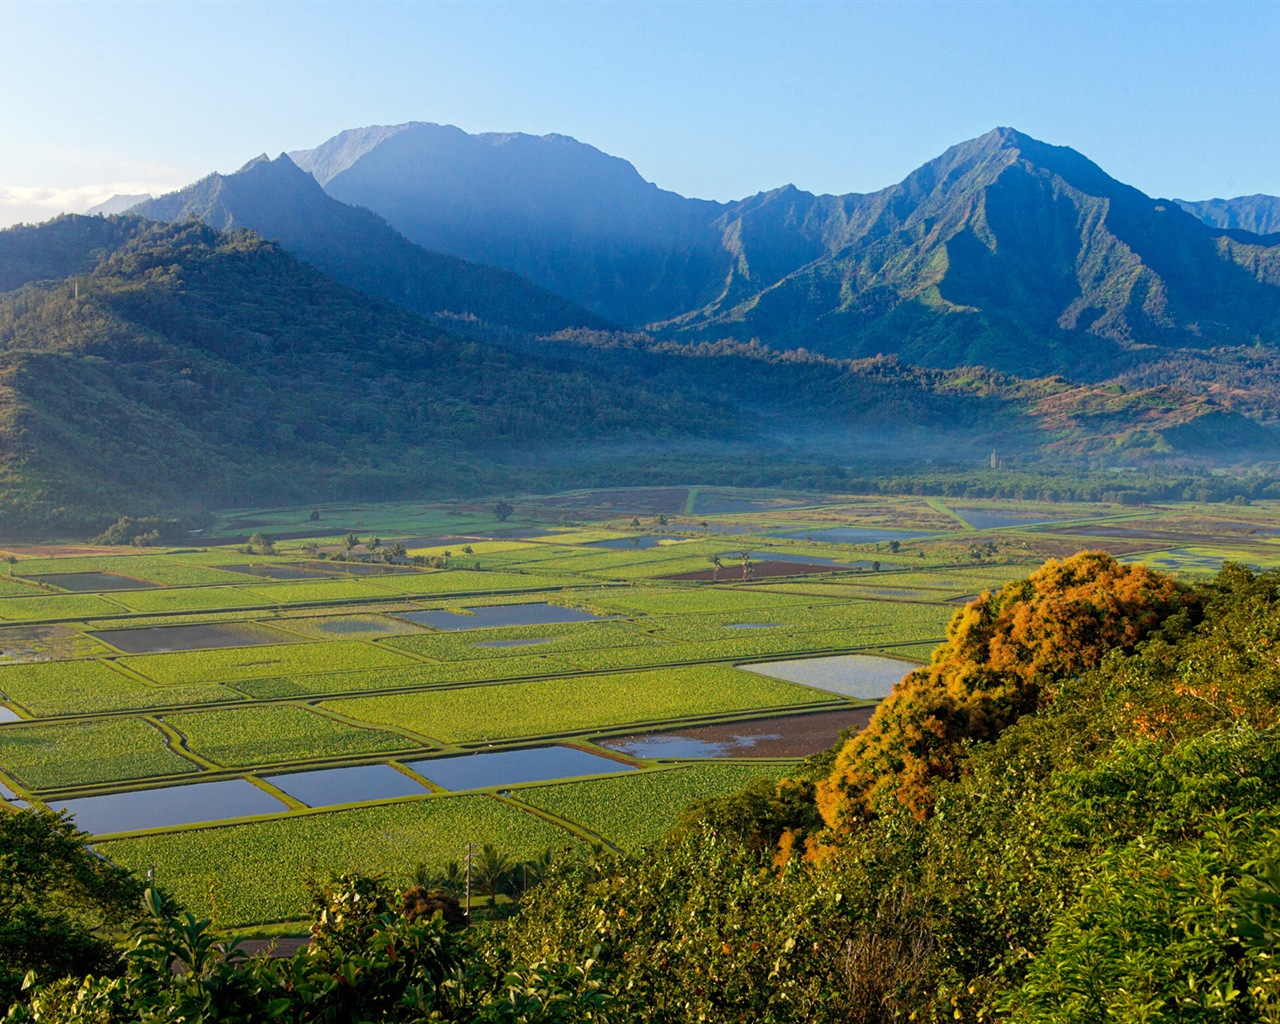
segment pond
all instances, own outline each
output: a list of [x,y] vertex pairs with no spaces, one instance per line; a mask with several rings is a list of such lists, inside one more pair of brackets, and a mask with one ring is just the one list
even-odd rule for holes
[[380,800],[413,795],[423,795],[429,791],[419,783],[386,763],[359,766],[305,771],[262,777],[267,782],[311,807],[321,807],[339,804]]
[[741,665],[737,668],[755,673],[802,684],[857,699],[874,700],[888,696],[893,686],[908,672],[918,666],[913,663],[891,658],[866,655],[842,655]]
[[864,728],[875,709],[871,706],[846,710],[767,718],[597,740],[598,745],[640,758],[809,757],[836,744],[842,730]]
[[288,642],[291,638],[283,633],[274,637],[262,630],[233,623],[218,624],[184,625],[102,630],[86,634],[103,641],[128,654],[147,654],[215,648],[251,646]]
[[552,746],[419,760],[406,765],[447,790],[455,791],[612,773],[636,770],[634,766],[609,758],[568,747]]
[[49,806],[55,810],[67,810],[74,814],[77,827],[95,835],[209,822],[226,819],[279,813],[288,810],[283,803],[244,779],[233,779],[94,796],[61,801],[50,801]]
[[603,617],[580,610],[542,603],[467,608],[471,615],[445,610],[400,613],[396,617],[441,631],[457,631],[504,627],[572,623],[598,620]]
[[935,534],[939,531],[849,527],[832,527],[773,534],[777,537],[787,539],[801,539],[833,543],[858,544],[897,540],[906,541]]
[[0,724],[19,721],[22,721],[21,716],[7,706],[0,705]]
[[688,538],[654,535],[642,535],[632,537],[616,538],[586,543],[582,546],[616,549],[635,549],[639,550],[650,549],[663,545],[684,542]]
[[154,582],[106,572],[83,572],[79,573],[44,574],[25,578],[36,582],[50,584],[65,590],[77,593],[89,593],[160,588],[162,585]]
[[781,625],[780,623],[737,623],[733,624],[727,624],[722,628],[731,629],[756,629],[775,628]]

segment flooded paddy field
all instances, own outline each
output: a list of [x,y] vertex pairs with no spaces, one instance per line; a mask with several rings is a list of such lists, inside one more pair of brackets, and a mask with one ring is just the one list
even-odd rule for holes
[[551,746],[428,759],[405,762],[407,766],[446,790],[459,791],[630,771],[637,770],[634,765],[570,747]]
[[147,580],[106,572],[76,572],[72,573],[51,573],[27,578],[33,581],[54,586],[73,593],[103,593],[121,591],[160,588],[163,584]]
[[872,705],[844,710],[784,716],[601,739],[596,744],[640,759],[778,757],[806,757],[828,749],[835,744],[843,730],[859,730],[865,727],[875,710]]
[[216,648],[229,648],[277,644],[293,639],[301,640],[276,631],[241,623],[213,623],[200,625],[181,625],[99,630],[85,634],[104,642],[127,654],[150,654]]
[[349,803],[371,802],[406,796],[424,795],[430,791],[420,783],[386,763],[348,767],[309,770],[277,775],[264,775],[263,780],[310,807],[317,808]]
[[274,814],[287,810],[286,805],[246,780],[234,779],[124,792],[49,802],[52,810],[71,812],[79,829],[95,835],[171,827],[235,818]]
[[876,656],[854,654],[739,665],[743,670],[794,682],[861,700],[878,700],[888,696],[894,685],[917,665],[896,659]]

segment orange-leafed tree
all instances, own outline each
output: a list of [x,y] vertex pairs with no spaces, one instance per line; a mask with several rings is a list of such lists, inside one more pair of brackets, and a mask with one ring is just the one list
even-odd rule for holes
[[1173,579],[1140,565],[1122,565],[1105,552],[1083,552],[1061,561],[1049,561],[1027,579],[984,594],[955,614],[947,629],[947,642],[936,650],[929,665],[908,673],[878,709],[865,731],[849,740],[837,758],[832,774],[818,784],[817,803],[827,826],[836,830],[903,804],[920,818],[930,813],[934,781],[954,775],[968,741],[992,740],[1013,722],[1052,698],[1056,681],[1075,676],[1099,663],[1113,649],[1131,650],[1170,615],[1195,606],[1199,597]]

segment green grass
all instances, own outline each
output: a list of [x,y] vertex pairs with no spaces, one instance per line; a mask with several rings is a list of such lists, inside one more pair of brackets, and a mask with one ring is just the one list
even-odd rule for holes
[[34,583],[29,583],[17,578],[12,578],[0,575],[0,598],[28,596],[40,596],[47,593]]
[[392,650],[357,641],[337,640],[130,656],[119,658],[120,663],[161,684],[175,684],[187,682],[223,682],[281,675],[306,675],[338,671],[344,669],[409,667],[414,663]]
[[160,731],[141,719],[122,718],[92,721],[13,726],[0,729],[0,766],[26,785],[37,790],[130,780],[199,771],[197,766],[168,748]]
[[759,778],[781,778],[787,774],[788,764],[700,763],[662,771],[645,771],[607,778],[524,788],[513,791],[512,797],[584,827],[619,847],[633,852],[661,840],[687,806],[699,800],[733,792]]
[[576,842],[570,833],[486,795],[427,798],[383,806],[295,816],[207,829],[101,842],[96,848],[120,865],[140,872],[155,865],[158,881],[196,915],[211,916],[216,927],[304,917],[308,910],[308,878],[322,881],[334,873],[352,871],[385,876],[393,883],[405,884],[417,863],[439,866],[462,857],[466,842],[491,843],[515,858],[525,859],[546,848],[561,848]]
[[497,740],[727,712],[814,703],[831,699],[829,695],[727,668],[697,666],[647,672],[541,681],[387,696],[333,700],[322,706],[359,720],[404,727],[425,736],[450,742]]
[[335,757],[401,749],[415,745],[400,735],[346,725],[302,706],[290,705],[266,705],[170,715],[165,717],[166,723],[184,735],[191,750],[224,767],[245,767],[325,757]]
[[113,669],[108,662],[99,660],[30,663],[0,667],[0,692],[38,716],[93,713],[113,710],[144,709],[173,705],[244,699],[240,695],[218,685],[200,683],[165,687],[148,685]]

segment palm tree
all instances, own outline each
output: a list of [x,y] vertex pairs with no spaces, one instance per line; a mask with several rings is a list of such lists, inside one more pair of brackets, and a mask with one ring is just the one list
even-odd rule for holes
[[5,555],[5,560],[8,566],[8,572],[11,577],[14,571],[14,567],[18,561],[17,557],[12,554]]
[[718,581],[719,572],[722,567],[722,562],[719,555],[712,555],[709,559],[713,567],[713,579]]
[[347,552],[350,552],[361,543],[357,535],[353,532],[348,532],[343,539],[344,546]]
[[510,891],[515,863],[508,854],[502,852],[490,844],[484,844],[473,862],[472,871],[472,885],[476,891],[489,897],[491,902],[495,901],[497,896]]
[[396,559],[402,559],[406,557],[407,551],[403,544],[399,542],[395,542],[390,549],[391,556]]

